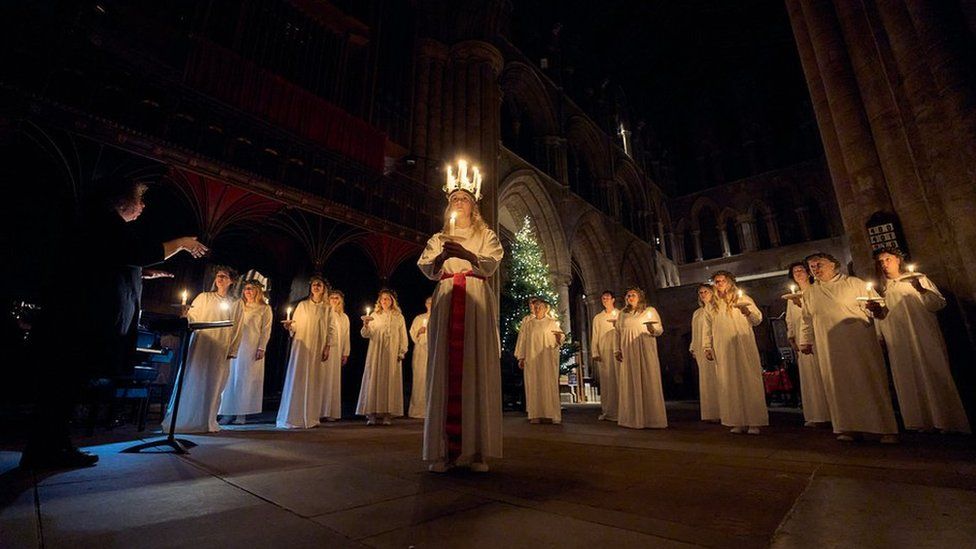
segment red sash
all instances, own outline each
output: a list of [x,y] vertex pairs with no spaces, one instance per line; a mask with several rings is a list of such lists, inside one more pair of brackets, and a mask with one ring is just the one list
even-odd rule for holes
[[447,462],[453,462],[460,456],[462,448],[461,440],[462,430],[462,400],[466,294],[466,278],[471,277],[485,280],[483,276],[475,275],[470,270],[457,273],[442,275],[441,280],[452,279],[453,283],[451,297],[448,330],[448,374],[445,431],[447,442]]

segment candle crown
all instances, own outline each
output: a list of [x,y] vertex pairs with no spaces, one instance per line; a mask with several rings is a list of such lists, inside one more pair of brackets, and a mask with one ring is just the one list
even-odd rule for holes
[[443,188],[444,192],[449,195],[458,190],[463,190],[471,194],[477,203],[481,198],[482,175],[478,166],[470,166],[470,172],[467,160],[461,159],[457,161],[457,167],[456,171],[451,165],[446,166],[447,173],[445,186]]

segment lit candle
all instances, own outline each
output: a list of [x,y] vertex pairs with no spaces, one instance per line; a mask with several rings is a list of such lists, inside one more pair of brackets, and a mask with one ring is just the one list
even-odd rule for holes
[[184,305],[183,306],[187,305],[188,295],[188,291],[184,289],[181,294],[181,305]]
[[611,314],[611,317],[615,319],[617,317],[618,313],[619,312],[615,309],[614,309]]
[[913,263],[909,264],[907,266],[909,273],[915,273],[916,271],[916,265]]
[[366,316],[369,316],[372,308],[367,306],[365,310],[366,312]]
[[220,306],[219,306],[221,310],[225,312],[229,310],[230,308],[230,304],[226,301],[221,301]]
[[286,320],[290,321],[293,310],[293,308],[289,306],[286,310]]
[[741,290],[741,289],[737,291],[737,297],[741,299],[744,295],[743,290]]
[[450,215],[449,226],[449,233],[448,231],[449,236],[453,236],[455,231],[456,224],[457,212],[453,210]]
[[425,318],[423,320],[423,327],[426,327],[428,324],[428,320],[429,319]]
[[869,294],[873,289],[873,283],[869,281],[870,282],[866,282],[866,290]]
[[792,293],[796,293],[797,287],[795,284],[791,284],[790,287],[790,292]]

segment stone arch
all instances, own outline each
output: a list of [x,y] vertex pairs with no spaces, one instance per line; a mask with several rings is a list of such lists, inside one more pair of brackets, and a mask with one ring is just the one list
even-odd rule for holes
[[582,116],[575,116],[569,119],[567,137],[567,153],[570,175],[569,180],[571,190],[598,208],[609,213],[609,208],[607,188],[610,182],[609,155],[606,137],[592,121]]
[[721,257],[723,253],[723,248],[718,228],[721,209],[715,201],[709,197],[703,196],[696,200],[691,209],[691,216],[692,232],[698,231],[698,238],[703,259],[711,259]]
[[509,174],[502,183],[499,190],[499,224],[504,230],[513,234],[521,228],[523,218],[528,215],[532,220],[546,261],[553,272],[561,276],[569,276],[571,272],[571,261],[568,244],[557,209],[545,187],[534,172],[529,169],[522,169]]
[[665,274],[653,260],[652,251],[649,245],[637,239],[632,239],[627,245],[621,258],[620,269],[620,280],[623,285],[636,285],[641,288],[647,293],[651,293],[654,288],[662,286],[659,282],[665,280]]
[[611,266],[616,265],[613,242],[605,223],[605,218],[594,210],[590,210],[580,217],[570,236],[570,253],[579,266],[582,276],[585,293],[591,295],[606,288],[617,288],[619,279]]
[[650,207],[648,198],[643,180],[634,165],[629,158],[621,158],[614,175],[614,179],[620,187],[621,195],[627,199],[627,207],[621,208],[620,212],[625,215],[624,224],[630,231],[640,238],[649,240],[654,233],[656,220],[660,219]]
[[756,249],[767,249],[774,246],[775,223],[773,210],[763,201],[759,199],[755,199],[751,203],[747,212],[752,221],[755,234],[756,244]]
[[524,63],[518,62],[511,62],[506,65],[499,78],[499,83],[505,101],[511,100],[521,109],[525,112],[539,136],[556,135],[558,131],[557,117],[550,97],[536,71]]

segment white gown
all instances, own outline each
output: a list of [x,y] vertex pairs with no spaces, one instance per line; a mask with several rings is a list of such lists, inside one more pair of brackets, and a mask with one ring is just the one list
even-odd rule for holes
[[414,318],[409,331],[410,337],[414,344],[412,359],[413,380],[408,415],[412,418],[422,418],[426,417],[427,399],[426,395],[427,387],[427,362],[428,358],[427,333],[419,334],[420,328],[425,328],[429,317],[429,313],[423,313]]
[[316,303],[307,298],[298,304],[292,318],[294,322],[292,326],[293,335],[286,376],[282,391],[282,397],[276,420],[277,428],[311,428],[319,425],[322,408],[322,396],[320,379],[325,373],[325,362],[320,359],[325,346],[330,346],[330,357],[334,351],[336,337],[332,320],[332,308],[327,300]]
[[[617,321],[617,349],[621,352],[623,360],[619,365],[618,381],[619,398],[618,425],[631,428],[667,428],[667,418],[661,378],[661,372],[656,338],[663,333],[663,324],[660,316],[654,307],[648,307],[643,311],[636,313],[621,311]],[[648,321],[656,322],[649,327],[643,323]]]
[[406,354],[408,347],[408,338],[403,315],[397,312],[374,312],[372,321],[361,329],[362,337],[369,339],[369,343],[356,413],[360,415],[390,415],[398,418],[404,414],[402,371],[402,357]]
[[556,423],[561,422],[561,413],[559,395],[559,356],[557,340],[553,331],[560,331],[559,323],[553,318],[547,316],[540,319],[532,316],[521,324],[514,352],[515,358],[525,361],[523,373],[527,415],[529,419],[547,418]]
[[218,415],[237,415],[256,414],[262,412],[265,359],[254,360],[257,349],[266,350],[270,336],[273,314],[270,306],[264,303],[246,304],[240,301],[243,313],[241,321],[241,341],[236,358],[230,361],[230,375],[222,395]]
[[[817,358],[817,354],[815,350],[813,354],[797,353],[797,361],[799,370],[802,408],[805,421],[819,423],[830,421],[830,413],[820,367]],[[800,341],[800,332],[806,328],[804,323],[802,307],[796,305],[792,300],[787,300],[786,321],[788,338]],[[808,336],[812,341],[812,335]]]
[[330,351],[329,358],[326,362],[323,374],[320,378],[320,392],[322,396],[322,406],[321,417],[337,419],[341,418],[341,381],[342,357],[350,355],[350,319],[344,312],[338,313],[333,312],[333,327],[336,337],[333,347]]
[[830,282],[819,281],[803,292],[804,319],[812,325],[812,341],[802,334],[801,345],[813,343],[817,353],[834,432],[862,432],[882,434],[897,434],[897,427],[888,389],[888,380],[882,352],[872,320],[863,306],[857,301],[856,297],[869,297],[864,280],[838,273]]
[[689,351],[693,352],[699,371],[699,391],[700,413],[702,421],[720,420],[721,416],[719,398],[718,380],[715,361],[706,359],[704,348],[704,331],[706,327],[706,312],[704,307],[700,307],[693,313],[692,322],[692,336]]
[[[235,354],[240,342],[242,309],[239,301],[230,297],[221,297],[215,292],[205,292],[195,296],[187,315],[188,322],[208,322],[232,319],[235,327],[204,329],[191,333],[184,369],[185,377],[175,432],[188,433],[218,432],[220,428],[217,422],[217,416],[223,390],[229,376],[230,362],[228,355]],[[176,392],[175,387],[162,425],[164,432],[169,432],[173,404]]]
[[[461,462],[478,454],[483,458],[502,457],[502,427],[499,323],[495,300],[489,281],[466,276],[461,435]],[[449,258],[438,271],[432,263],[442,250],[440,233],[431,236],[417,266],[429,279],[439,281],[434,291],[428,331],[428,414],[425,422],[423,456],[424,460],[443,460],[447,458],[446,426],[448,395],[448,329],[451,310],[452,278],[441,280],[442,275],[471,271],[476,275],[487,278],[494,274],[504,253],[496,235],[491,229],[485,229],[476,235],[471,227],[455,230],[456,235],[462,237],[461,244],[478,257],[476,264],[457,258]]]
[[617,421],[619,396],[618,389],[618,379],[619,365],[613,357],[616,335],[614,324],[608,321],[615,316],[619,316],[619,311],[615,308],[611,314],[603,310],[593,318],[591,330],[591,357],[600,359],[598,364],[601,409],[604,419],[611,421]]
[[720,409],[722,424],[731,427],[755,427],[768,425],[768,414],[762,377],[762,368],[753,328],[761,323],[763,316],[749,296],[743,296],[740,301],[748,304],[748,314],[744,314],[738,308],[730,306],[716,296],[718,308],[707,306],[705,316],[704,349],[712,349],[714,354],[718,381]]
[[970,433],[970,426],[949,367],[947,351],[935,312],[943,308],[947,303],[932,281],[923,275],[918,280],[926,292],[919,293],[908,278],[886,281],[885,298],[889,312],[885,319],[877,321],[887,346],[889,359],[900,410],[906,429],[919,430],[939,429],[953,432]]

